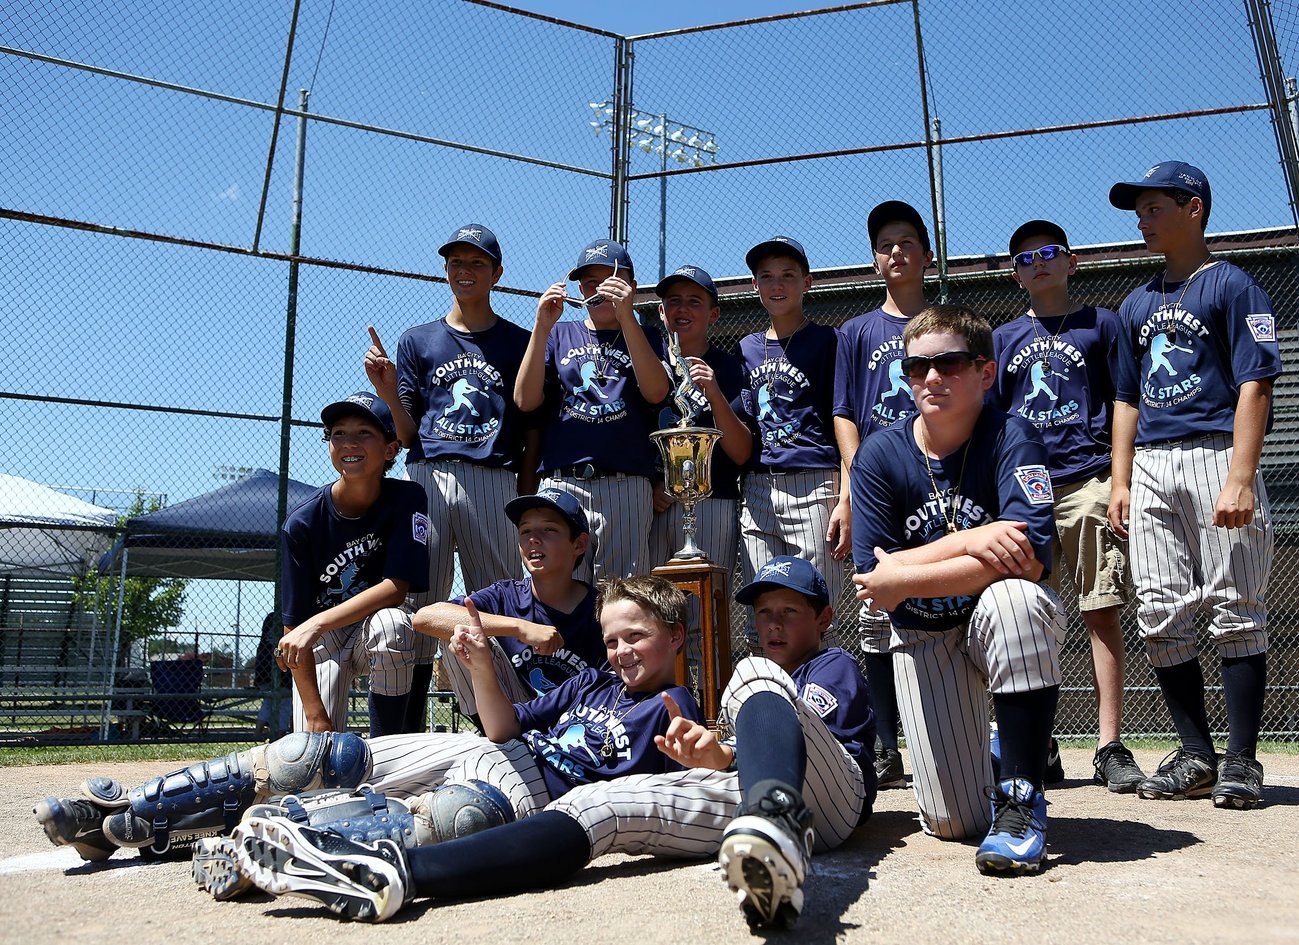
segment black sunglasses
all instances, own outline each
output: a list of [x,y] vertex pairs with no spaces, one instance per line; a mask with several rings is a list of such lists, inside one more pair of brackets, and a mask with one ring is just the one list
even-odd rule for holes
[[1013,259],[1016,266],[1022,266],[1026,267],[1032,265],[1035,256],[1039,256],[1044,261],[1050,261],[1060,256],[1066,255],[1069,251],[1066,247],[1056,244],[1048,244],[1037,249],[1014,254]]
[[985,361],[987,358],[969,351],[949,351],[930,356],[911,356],[901,359],[901,369],[911,379],[923,378],[927,376],[931,368],[937,369],[940,374],[946,376],[954,375],[969,365]]

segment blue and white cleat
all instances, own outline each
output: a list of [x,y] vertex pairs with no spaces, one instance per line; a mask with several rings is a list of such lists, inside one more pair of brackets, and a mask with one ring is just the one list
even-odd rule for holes
[[989,789],[993,807],[993,825],[976,854],[976,865],[982,874],[1021,874],[1038,872],[1046,856],[1046,798],[1029,781],[1017,778],[1001,782],[997,787]]

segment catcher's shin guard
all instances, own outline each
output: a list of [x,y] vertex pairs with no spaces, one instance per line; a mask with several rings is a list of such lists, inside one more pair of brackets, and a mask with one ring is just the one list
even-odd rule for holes
[[173,843],[232,831],[246,807],[267,796],[326,787],[355,787],[370,777],[370,750],[363,739],[351,733],[293,733],[269,744],[196,764],[147,781],[129,793],[130,808],[104,819],[103,832],[117,846],[148,847],[155,854],[165,853]]
[[418,836],[416,820],[407,804],[374,791],[369,785],[364,784],[354,790],[321,790],[272,798],[252,806],[242,815],[244,821],[256,818],[284,818],[305,826],[338,834],[356,842],[371,843],[381,839],[390,839],[409,848],[429,841]]

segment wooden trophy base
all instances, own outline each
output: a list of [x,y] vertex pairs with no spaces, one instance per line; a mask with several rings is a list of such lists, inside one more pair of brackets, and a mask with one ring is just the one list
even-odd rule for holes
[[[721,705],[721,696],[732,674],[729,572],[707,558],[685,560],[673,560],[653,570],[653,575],[665,579],[684,592],[700,599],[700,647],[702,659],[700,686],[700,701],[708,728],[716,728]],[[686,646],[676,657],[677,685],[689,686]]]

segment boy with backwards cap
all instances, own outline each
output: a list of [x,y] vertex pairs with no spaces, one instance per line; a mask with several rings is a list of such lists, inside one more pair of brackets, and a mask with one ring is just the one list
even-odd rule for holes
[[[538,494],[514,498],[505,508],[505,516],[518,527],[517,544],[527,575],[523,580],[501,580],[463,597],[421,608],[414,616],[415,631],[449,642],[456,626],[470,623],[464,600],[471,600],[478,611],[502,690],[515,703],[527,702],[553,689],[588,666],[603,669],[607,662],[595,608],[596,590],[572,575],[589,545],[589,528],[585,512],[573,496],[557,490],[543,489]],[[477,707],[469,671],[460,660],[448,660],[445,667],[462,713],[476,719]]]
[[[695,425],[720,429],[723,435],[712,452],[711,495],[696,505],[697,543],[713,562],[731,570],[737,558],[736,531],[740,470],[752,455],[753,435],[730,406],[744,385],[743,370],[737,357],[710,343],[709,328],[721,317],[717,291],[710,274],[698,266],[684,265],[669,274],[656,287],[660,313],[669,333],[676,336],[681,356],[687,361],[690,383],[678,383],[676,395],[687,399],[696,412]],[[656,483],[654,495],[655,514],[651,528],[649,566],[663,565],[684,543],[682,507]],[[671,403],[661,412],[660,425],[666,429],[680,421],[679,406]]]
[[811,321],[803,311],[803,301],[812,284],[807,256],[800,242],[780,235],[754,246],[745,256],[756,292],[770,319],[770,328],[742,337],[737,350],[745,372],[745,386],[735,404],[736,414],[756,432],[754,461],[744,477],[741,513],[741,570],[746,583],[752,581],[759,567],[774,556],[790,554],[811,561],[826,578],[832,605],[838,602],[843,586],[843,563],[850,546],[849,498],[832,425],[837,330]]
[[[492,309],[491,292],[503,273],[501,248],[494,233],[483,224],[471,223],[455,229],[438,251],[443,258],[453,304],[443,318],[407,329],[399,338],[395,359],[390,359],[373,327],[364,367],[373,386],[392,412],[399,438],[409,447],[406,468],[411,479],[424,487],[430,521],[428,594],[418,596],[415,606],[446,600],[453,587],[453,556],[458,554],[466,591],[520,576],[518,559],[510,552],[516,538],[500,511],[516,494],[534,491],[535,434],[513,402],[513,389],[529,336],[527,330],[498,316]],[[423,635],[417,641],[419,667],[408,712],[408,731],[424,729],[424,708],[436,641]]]
[[[1081,612],[1090,637],[1099,726],[1098,746],[1094,759],[1094,780],[1115,792],[1131,793],[1145,776],[1121,740],[1124,664],[1120,610],[1129,598],[1126,570],[1127,546],[1108,525],[1114,360],[1118,330],[1118,317],[1107,309],[1082,304],[1069,295],[1068,281],[1078,265],[1062,227],[1048,220],[1030,220],[1016,229],[1009,242],[1014,281],[1029,293],[1028,311],[993,331],[994,358],[1000,367],[990,400],[1002,409],[1019,415],[1037,427],[1047,449],[1047,464],[1053,486],[1056,530],[1050,585],[1059,592],[1059,576],[1066,560],[1071,564]],[[1063,769],[1049,770],[1047,782],[1063,779]],[[1053,740],[1051,759],[1060,757]]]
[[[1264,701],[1268,644],[1266,594],[1273,555],[1272,519],[1259,465],[1264,436],[1272,425],[1271,387],[1282,371],[1273,304],[1261,286],[1232,263],[1212,257],[1204,235],[1211,208],[1211,189],[1205,172],[1183,161],[1164,161],[1150,168],[1140,181],[1115,183],[1109,194],[1112,205],[1133,212],[1148,249],[1165,257],[1165,271],[1128,295],[1120,307],[1110,523],[1120,535],[1130,536],[1131,566],[1138,604],[1138,625],[1181,745],[1136,790],[1146,800],[1212,796],[1216,807],[1254,808],[1262,799],[1263,768],[1255,757]],[[1229,733],[1225,754],[1216,755],[1205,707],[1205,685],[1195,641],[1197,614],[1207,606],[1223,684]]]
[[[887,200],[872,208],[866,221],[876,269],[884,283],[886,296],[881,307],[849,319],[841,327],[835,374],[834,428],[841,455],[850,463],[864,438],[915,412],[910,386],[899,365],[905,354],[901,337],[907,322],[928,304],[924,294],[924,274],[933,257],[928,229],[916,209],[903,201]],[[889,649],[891,629],[887,616],[862,606],[858,615],[862,663],[870,684],[879,735],[875,763],[881,789],[904,786],[904,768],[899,750],[897,700]]]
[[[579,282],[582,299],[568,299],[563,281],[550,286],[539,299],[535,323],[514,389],[515,404],[523,411],[541,410],[542,440],[540,468],[544,486],[571,493],[587,511],[591,527],[591,547],[580,577],[594,581],[647,571],[648,537],[653,509],[651,480],[656,470],[657,452],[648,436],[655,428],[655,407],[666,399],[671,388],[662,361],[665,354],[660,333],[639,323],[632,305],[636,286],[631,258],[620,243],[600,239],[583,248],[568,278]],[[586,314],[581,321],[559,321],[566,302],[584,307]]]
[[387,404],[370,392],[360,392],[325,407],[321,413],[330,460],[340,476],[287,515],[282,534],[283,636],[276,650],[277,663],[292,674],[294,731],[301,732],[347,731],[347,695],[354,677],[369,673],[371,736],[402,732],[416,654],[410,613],[403,608],[407,594],[426,589],[429,526],[423,491],[419,484],[385,477],[401,447]]

